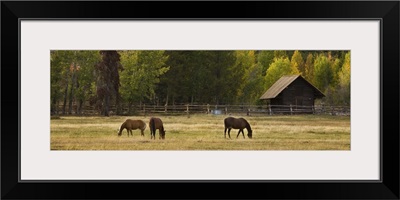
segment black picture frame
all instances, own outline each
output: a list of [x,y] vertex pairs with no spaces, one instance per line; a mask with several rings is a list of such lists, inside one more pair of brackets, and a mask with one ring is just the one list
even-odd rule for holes
[[[8,199],[194,199],[332,199],[399,199],[399,60],[399,1],[250,1],[131,1],[32,1],[1,1],[1,88],[2,92],[1,161],[1,199]],[[51,182],[19,182],[19,141],[17,131],[20,131],[20,86],[19,73],[19,23],[21,18],[28,19],[142,19],[296,19],[337,19],[341,20],[356,19],[377,19],[381,20],[381,111],[381,181],[333,181],[329,182],[319,181],[273,181],[269,182],[257,181],[155,181],[134,182],[124,181],[119,182],[73,181]]]

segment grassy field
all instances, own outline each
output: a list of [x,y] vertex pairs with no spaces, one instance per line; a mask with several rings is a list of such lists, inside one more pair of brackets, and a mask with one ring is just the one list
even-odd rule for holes
[[133,130],[133,137],[127,135],[126,129],[119,138],[116,132],[122,122],[127,118],[144,120],[148,126],[149,117],[139,116],[88,117],[68,116],[63,116],[59,119],[51,119],[51,150],[350,150],[350,116],[331,116],[309,115],[279,116],[245,116],[253,130],[253,139],[247,139],[247,132],[245,128],[245,140],[242,135],[236,138],[238,130],[232,129],[231,134],[231,139],[225,139],[223,121],[226,116],[222,115],[210,115],[201,114],[189,116],[158,116],[163,120],[166,133],[166,140],[158,140],[158,129],[155,140],[150,140],[150,129],[146,128],[144,137],[140,136],[140,130]]

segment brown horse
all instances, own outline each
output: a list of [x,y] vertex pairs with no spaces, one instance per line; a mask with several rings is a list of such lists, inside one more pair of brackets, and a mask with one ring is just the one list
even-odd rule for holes
[[248,132],[247,136],[251,139],[252,137],[252,130],[250,125],[244,118],[240,118],[228,117],[224,119],[225,130],[224,133],[225,139],[226,137],[226,132],[228,129],[228,135],[230,139],[230,132],[232,128],[235,129],[239,129],[239,131],[237,137],[238,139],[239,134],[242,133],[243,137],[244,138],[245,138],[244,134],[243,129],[246,128]]
[[145,122],[141,120],[137,120],[127,119],[126,121],[122,123],[118,131],[118,136],[120,136],[122,135],[122,131],[125,129],[127,130],[128,136],[129,138],[129,132],[133,137],[132,130],[140,129],[141,131],[141,136],[144,136],[144,131],[146,128],[146,124]]
[[165,139],[165,136],[166,130],[164,130],[163,123],[161,119],[159,118],[151,117],[150,122],[149,120],[149,124],[151,139],[155,139],[156,129],[159,129],[159,139]]

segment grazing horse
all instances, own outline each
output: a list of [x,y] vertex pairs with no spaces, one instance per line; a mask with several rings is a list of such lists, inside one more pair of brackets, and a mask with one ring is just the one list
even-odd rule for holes
[[239,134],[242,133],[243,137],[244,138],[245,138],[244,134],[243,129],[246,128],[248,132],[247,136],[251,139],[252,137],[252,130],[250,125],[244,118],[240,118],[228,117],[224,119],[224,123],[225,127],[224,136],[226,139],[226,132],[228,129],[228,135],[230,139],[230,132],[232,128],[235,129],[239,129],[239,131],[237,137],[238,139]]
[[156,129],[159,129],[159,139],[165,139],[165,136],[166,130],[164,130],[163,123],[161,119],[159,118],[151,117],[150,122],[149,120],[149,124],[151,139],[155,139]]
[[146,128],[146,123],[144,121],[140,120],[138,120],[126,119],[126,121],[122,123],[119,129],[118,130],[118,136],[120,136],[122,135],[122,131],[125,129],[127,130],[128,136],[129,138],[129,132],[133,137],[132,130],[140,129],[141,131],[141,136],[144,136],[144,131]]

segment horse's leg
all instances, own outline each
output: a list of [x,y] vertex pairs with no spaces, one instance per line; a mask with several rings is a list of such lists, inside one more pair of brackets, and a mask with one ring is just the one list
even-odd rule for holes
[[229,139],[231,139],[230,135],[231,127],[230,129],[229,127],[228,132]]
[[237,136],[238,139],[238,135],[239,136],[241,131],[243,130],[241,129],[239,129]]
[[141,136],[144,136],[144,131],[145,130],[141,129]]
[[225,140],[226,138],[226,134],[227,128],[225,126],[224,135]]
[[241,130],[243,137],[244,138],[245,138],[243,129],[241,129]]

